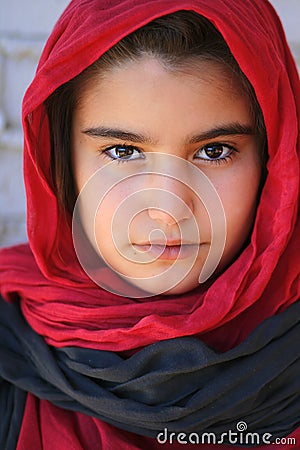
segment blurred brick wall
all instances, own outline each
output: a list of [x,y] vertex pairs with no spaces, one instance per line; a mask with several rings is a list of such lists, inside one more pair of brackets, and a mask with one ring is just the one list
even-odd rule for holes
[[[26,240],[25,211],[25,198],[22,175],[22,133],[20,123],[21,102],[25,89],[33,77],[38,58],[45,41],[59,15],[67,4],[69,0],[1,0],[0,11],[0,246],[9,245]],[[300,0],[271,0],[283,22],[291,48],[300,67],[300,28],[299,24],[300,10]]]
[[22,133],[20,121],[22,97],[26,88],[32,80],[38,59],[44,44],[55,22],[67,4],[69,0],[1,0],[0,9],[0,246],[10,245],[19,242],[26,241],[25,210],[25,196],[23,184],[22,165]]

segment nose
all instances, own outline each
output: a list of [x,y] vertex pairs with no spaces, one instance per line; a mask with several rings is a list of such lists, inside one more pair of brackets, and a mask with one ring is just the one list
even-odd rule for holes
[[193,214],[194,208],[193,194],[192,190],[181,182],[168,177],[161,176],[158,185],[156,182],[156,187],[151,189],[150,201],[147,210],[149,217],[153,220],[167,226],[172,226],[190,218]]
[[150,218],[165,225],[170,226],[178,223],[178,220],[172,215],[168,213],[161,209],[155,208],[149,208],[148,210],[148,214]]

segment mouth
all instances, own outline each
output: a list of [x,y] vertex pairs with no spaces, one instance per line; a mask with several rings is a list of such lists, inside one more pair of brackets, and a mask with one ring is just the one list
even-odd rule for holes
[[167,241],[166,243],[154,243],[138,244],[134,244],[133,247],[140,252],[146,253],[151,256],[157,260],[170,260],[185,259],[193,256],[195,257],[199,249],[199,244],[183,243],[172,243]]

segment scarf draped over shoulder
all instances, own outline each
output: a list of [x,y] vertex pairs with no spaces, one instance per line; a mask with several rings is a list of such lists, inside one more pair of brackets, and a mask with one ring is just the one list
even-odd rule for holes
[[[286,348],[275,332],[269,343],[264,336],[259,342],[255,339],[264,328],[257,328],[293,309],[299,297],[299,258],[300,238],[299,215],[299,128],[300,100],[299,77],[280,22],[271,5],[265,0],[91,0],[73,0],[62,14],[46,44],[34,78],[24,97],[22,115],[24,134],[24,173],[27,201],[28,244],[0,250],[0,295],[14,310],[7,347],[22,359],[11,359],[11,364],[26,372],[24,354],[28,356],[28,378],[10,374],[11,366],[1,367],[2,386],[10,382],[16,387],[7,389],[0,399],[11,406],[11,413],[24,407],[24,391],[29,390],[25,411],[35,411],[36,427],[25,413],[21,434],[37,436],[44,408],[53,412],[58,407],[75,412],[78,434],[81,426],[106,428],[100,419],[123,430],[153,436],[156,418],[148,415],[148,409],[139,412],[139,422],[133,420],[134,409],[120,410],[123,419],[114,413],[109,418],[104,403],[119,393],[121,398],[130,391],[130,402],[143,395],[152,397],[143,401],[156,403],[154,384],[160,383],[167,372],[162,352],[169,351],[174,372],[184,366],[186,354],[195,371],[201,370],[204,391],[208,400],[207,379],[213,374],[216,383],[219,375],[233,358],[232,370],[237,370],[234,380],[242,386],[248,375],[238,363],[244,358],[257,369],[269,387],[267,364],[271,363],[280,371],[272,357],[280,350],[283,359],[289,356],[296,339],[288,327],[283,334],[290,336]],[[223,36],[240,67],[253,86],[264,117],[268,143],[267,177],[262,191],[250,240],[239,256],[216,280],[180,296],[159,296],[137,300],[119,296],[102,289],[89,279],[78,262],[72,240],[71,217],[63,217],[55,195],[50,175],[50,137],[44,102],[57,88],[77,75],[123,37],[156,18],[180,10],[192,10],[210,20]],[[254,390],[239,411],[261,430],[271,428],[273,414],[277,414],[271,402],[261,403],[267,392],[266,387],[256,401],[253,397]],[[89,401],[80,399],[81,392],[64,384],[69,377],[84,389],[82,380],[98,371],[110,374],[105,389],[89,379],[86,384],[87,394],[103,392],[103,405],[96,410],[91,410]],[[179,416],[170,413],[181,408],[181,391],[175,400],[176,390],[171,383],[164,391],[165,415],[159,426],[173,420]],[[23,353],[22,347],[30,333],[41,348],[46,361],[59,365],[46,375],[46,365],[42,372],[33,349]],[[191,418],[195,414],[203,426],[195,381],[192,375],[189,381],[196,390],[182,394],[189,397]],[[281,417],[285,435],[296,428],[299,420],[299,410],[288,409],[287,417]],[[149,393],[138,380],[138,367],[155,366],[155,360],[158,364],[158,374],[150,372]],[[283,380],[296,381],[292,359],[285,364]],[[231,425],[236,417],[225,408],[220,423]],[[114,364],[121,369],[120,375],[125,377],[121,384],[115,379]],[[24,343],[16,327],[23,316]],[[286,383],[288,397],[294,398],[293,384]],[[178,424],[189,428],[189,421],[182,416]],[[87,360],[95,356],[98,365],[91,367]],[[259,388],[255,376],[248,389]],[[244,406],[251,401],[255,417]],[[207,415],[205,425],[209,428],[214,422]],[[140,448],[131,441],[125,449]],[[127,385],[124,381],[129,372],[133,378]],[[9,344],[19,340],[14,351]],[[98,421],[87,423],[87,416]],[[279,345],[273,354],[269,348]],[[148,377],[147,372],[143,372],[142,380]],[[197,360],[200,352],[204,359]],[[32,387],[33,377],[37,384]]]

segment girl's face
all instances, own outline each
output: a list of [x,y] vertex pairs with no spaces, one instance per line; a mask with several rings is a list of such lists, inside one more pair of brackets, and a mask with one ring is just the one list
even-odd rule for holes
[[[82,92],[74,115],[72,135],[73,169],[77,192],[81,192],[88,180],[100,169],[98,179],[80,205],[80,215],[84,228],[93,246],[109,266],[132,284],[150,293],[180,294],[195,288],[199,283],[199,275],[208,256],[213,239],[220,251],[212,268],[220,272],[238,255],[251,230],[255,213],[261,170],[258,144],[248,100],[234,78],[222,66],[212,62],[200,62],[181,71],[169,71],[155,58],[145,57],[139,61],[130,62],[109,70],[91,82]],[[223,206],[224,216],[212,224],[210,212],[215,206]],[[207,186],[207,177],[215,188]]]

